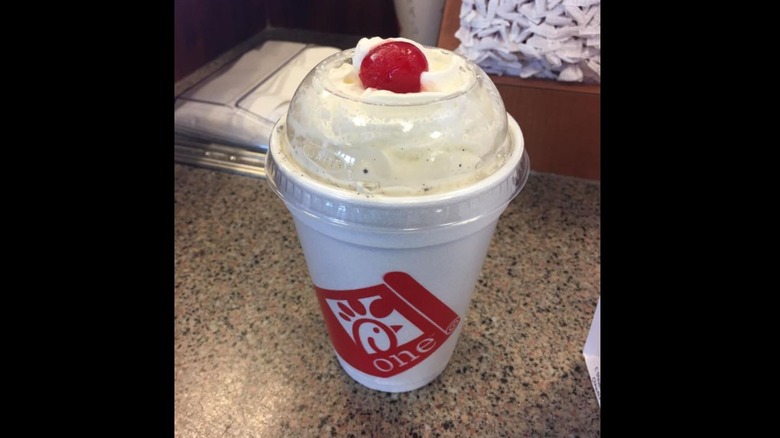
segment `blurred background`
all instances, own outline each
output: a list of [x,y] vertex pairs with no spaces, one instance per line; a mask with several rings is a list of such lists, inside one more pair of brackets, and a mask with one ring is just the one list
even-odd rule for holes
[[307,30],[335,34],[390,37],[399,36],[399,28],[393,0],[179,0],[175,0],[174,27],[175,58],[174,83],[224,52],[267,28],[282,28]]
[[[429,44],[455,51],[461,43],[455,34],[461,26],[463,0],[174,0],[174,82],[176,95],[214,70],[217,66],[236,59],[242,52],[265,40],[295,41],[345,49],[353,46],[361,37],[378,36],[385,38],[403,36],[426,42],[406,33],[412,30],[410,26],[402,29],[398,22],[404,22],[413,6],[419,18],[422,7],[437,11],[425,15],[426,30],[441,32]],[[503,99],[508,112],[520,123],[531,158],[532,171],[553,173],[594,181],[600,181],[600,84],[588,84],[490,74]],[[599,0],[583,0],[579,3],[598,4]],[[490,3],[499,0],[485,0]]]

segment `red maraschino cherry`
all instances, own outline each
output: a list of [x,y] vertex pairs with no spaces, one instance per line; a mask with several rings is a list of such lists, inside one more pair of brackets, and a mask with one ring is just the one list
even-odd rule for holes
[[421,88],[420,74],[428,69],[428,62],[422,51],[412,44],[404,41],[389,41],[373,47],[363,59],[360,67],[359,76],[364,86],[379,89],[391,91],[397,93],[406,93],[419,92]]

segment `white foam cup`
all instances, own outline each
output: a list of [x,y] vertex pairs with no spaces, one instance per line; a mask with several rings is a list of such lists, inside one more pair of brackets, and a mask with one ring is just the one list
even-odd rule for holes
[[327,184],[300,171],[281,146],[286,117],[280,119],[271,136],[266,166],[268,182],[275,193],[282,198],[293,217],[298,236],[334,350],[342,367],[354,380],[372,389],[390,392],[410,391],[430,383],[443,372],[453,353],[498,219],[509,203],[522,189],[528,177],[529,163],[520,126],[507,114],[510,152],[506,162],[493,174],[469,186],[447,192],[416,196],[372,196]]

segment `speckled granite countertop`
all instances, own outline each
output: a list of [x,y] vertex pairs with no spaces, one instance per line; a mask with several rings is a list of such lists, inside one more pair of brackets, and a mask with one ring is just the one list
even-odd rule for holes
[[581,354],[600,291],[600,185],[552,175],[532,174],[521,194],[513,200],[499,221],[458,344],[449,365],[438,379],[419,390],[398,394],[380,393],[357,384],[341,369],[332,350],[289,213],[263,180],[176,164],[175,171],[175,433],[177,437],[297,437],[320,436],[426,437],[431,436],[596,437],[600,430],[600,410]]

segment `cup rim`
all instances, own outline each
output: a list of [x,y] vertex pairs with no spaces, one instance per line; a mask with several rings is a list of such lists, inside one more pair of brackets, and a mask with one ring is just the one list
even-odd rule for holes
[[280,119],[271,136],[266,164],[267,180],[271,188],[286,204],[288,209],[300,211],[311,217],[329,222],[336,225],[379,230],[402,230],[406,231],[438,228],[471,222],[505,207],[524,187],[530,171],[530,165],[520,126],[507,113],[510,139],[515,145],[509,158],[496,172],[469,186],[445,192],[410,196],[371,195],[333,186],[318,180],[298,169],[291,158],[281,153],[281,143],[275,135],[284,119]]
[[[299,170],[289,157],[282,154],[283,160],[279,160],[274,151],[280,149],[278,141],[274,141],[278,134],[278,129],[284,123],[285,117],[280,118],[272,132],[268,152],[268,160],[271,160],[287,174],[295,173],[301,176],[296,182],[301,188],[317,194],[362,206],[379,207],[395,207],[400,205],[423,206],[433,204],[446,203],[454,198],[462,197],[468,192],[479,193],[495,185],[497,181],[505,179],[520,162],[525,154],[524,139],[520,127],[511,115],[507,114],[508,119],[507,132],[516,145],[504,164],[493,173],[469,186],[442,192],[435,192],[431,194],[407,195],[387,195],[379,193],[359,193],[352,189],[334,186],[318,180]],[[274,178],[268,178],[270,183],[275,183]],[[278,186],[274,190],[281,196]]]

